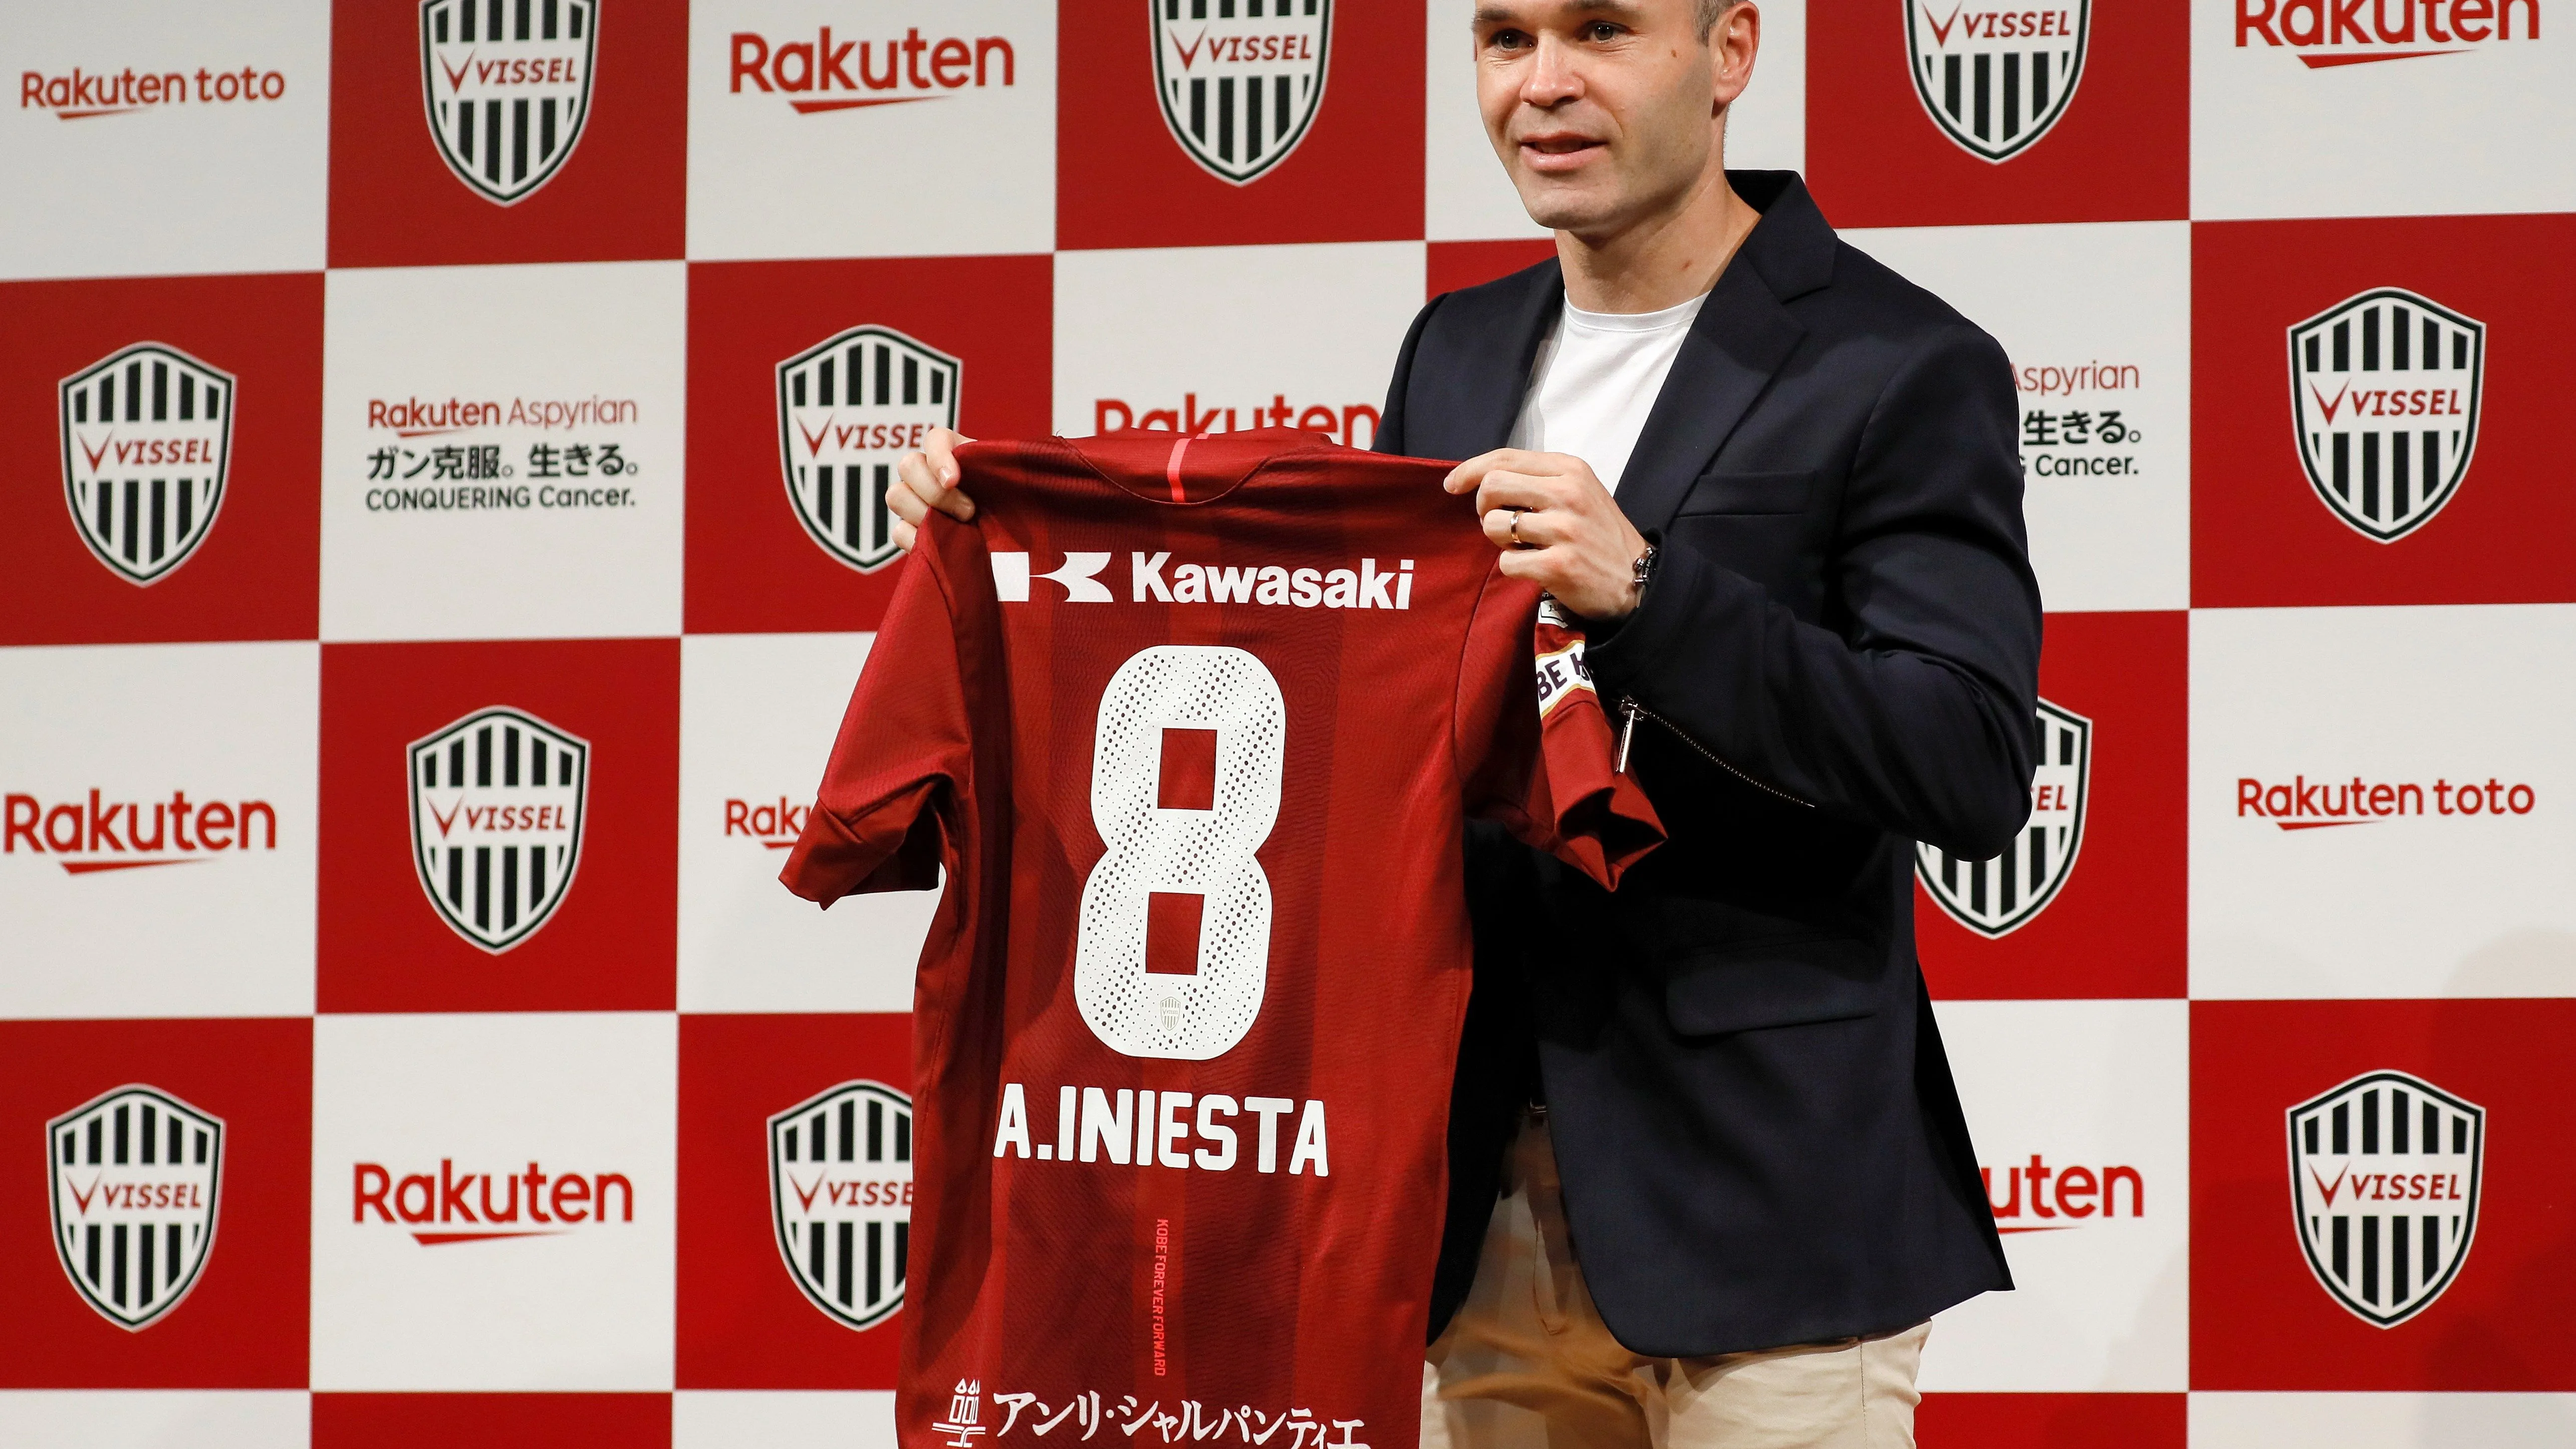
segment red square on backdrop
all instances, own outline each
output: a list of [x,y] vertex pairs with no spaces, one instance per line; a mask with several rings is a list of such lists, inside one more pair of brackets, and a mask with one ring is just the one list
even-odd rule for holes
[[2186,994],[2188,615],[2176,612],[2049,614],[2039,676],[2041,699],[2090,723],[2089,760],[2080,794],[2080,843],[2055,892],[2028,921],[1994,936],[1972,928],[1938,900],[1917,871],[1916,942],[1932,993],[1941,998],[2176,998]]
[[[2547,602],[2576,601],[2576,495],[2565,486],[2560,402],[2575,385],[2576,280],[2564,263],[2576,250],[2576,216],[2532,215],[2203,223],[2193,227],[2193,329],[2192,598],[2197,606],[2263,606]],[[2451,366],[2399,369],[2393,344],[2384,360],[2350,336],[2351,363],[2389,363],[2378,371],[2334,374],[2330,341],[2308,415],[2328,426],[2327,406],[2370,409],[2342,419],[2352,429],[2420,394],[2474,394],[2474,440],[2466,470],[2443,502],[2385,543],[2339,513],[2304,464],[2293,409],[2291,330],[2352,300],[2364,311],[2406,308],[2411,337],[2429,316],[2440,334],[2460,331],[2413,300],[2364,297],[2391,288],[2483,326],[2483,360],[2473,387]],[[2418,435],[2427,422],[2448,457],[2454,418],[2410,413],[2392,418],[2386,431]],[[2347,490],[2359,488],[2362,458],[2348,462]],[[2332,487],[2327,449],[2316,452]]]
[[2183,1393],[1933,1393],[1925,1395],[1917,1409],[1916,1432],[1923,1449],[2055,1449],[2080,1445],[2087,1449],[2181,1449],[2187,1438],[2187,1397]]
[[[2189,10],[2177,5],[2092,4],[2070,0],[2037,10],[2002,4],[1936,4],[1931,0],[1814,0],[1807,9],[1807,181],[1826,215],[1840,227],[2180,219],[2189,215]],[[2022,45],[1969,38],[1984,26],[2029,25],[2043,18],[2052,30],[2090,24],[2075,89],[2057,116],[2002,160],[1989,160],[1971,145],[1999,152],[2010,145],[2001,126],[2003,51],[2022,63],[2033,50],[2062,55],[2065,43],[2050,36]],[[1947,61],[1962,61],[1962,140],[1955,140],[1933,116],[1948,100]],[[1977,143],[1974,133],[1974,51],[1989,50],[1989,137]],[[1930,62],[1931,101],[1918,93],[1908,32],[1909,10]]]
[[1557,256],[1556,247],[1552,238],[1427,243],[1426,252],[1426,301],[1448,292],[1483,284]]
[[655,1393],[509,1393],[317,1393],[312,1398],[311,1449],[445,1449],[465,1443],[480,1449],[559,1449],[568,1444],[590,1449],[668,1449],[672,1441],[670,1395]]
[[[323,287],[319,273],[9,283],[0,287],[0,305],[12,318],[12,345],[0,351],[0,463],[13,485],[0,493],[0,572],[9,606],[0,612],[0,645],[313,638],[318,618],[319,463]],[[181,531],[173,506],[165,503],[159,561],[153,558],[147,489],[156,475],[180,472],[184,465],[143,472],[153,449],[218,450],[224,463],[211,520]],[[107,397],[117,418],[65,416],[63,385],[138,344],[161,344],[112,368],[112,387],[138,362],[143,390]],[[175,372],[230,375],[229,424],[191,406],[192,422],[180,423]],[[114,496],[106,523],[74,518],[74,477],[87,487],[135,481],[138,506],[130,531]],[[156,424],[149,379],[157,361],[165,380]],[[136,545],[126,573],[101,558],[100,549],[123,563],[128,542]],[[127,401],[140,402],[136,425],[122,421]],[[138,471],[117,469],[120,448]]]
[[[121,1087],[140,1086],[221,1122],[221,1159],[172,1177],[212,1170],[214,1226],[192,1284],[138,1328],[128,1328],[89,1304],[53,1245],[51,1173],[29,1170],[0,1175],[0,1337],[0,1384],[12,1388],[301,1388],[307,1383],[312,1090],[310,1021],[299,1019],[20,1021],[0,1023],[0,1133],[25,1151],[20,1161],[31,1169],[48,1124]],[[76,1165],[68,1174],[68,1210],[79,1227],[81,1177],[96,1194],[103,1176],[159,1185],[130,1143],[127,1170]],[[146,1306],[129,1298],[135,1317]]]
[[[1424,13],[1419,6],[1314,2],[1266,22],[1204,0],[1151,0],[1150,5],[1098,5],[1067,2],[1059,6],[1057,246],[1072,249],[1419,239],[1423,235]],[[1220,173],[1235,162],[1217,156],[1216,128],[1239,113],[1221,104],[1220,83],[1240,85],[1213,57],[1212,46],[1311,44],[1326,40],[1321,98],[1287,154],[1238,184]],[[1202,164],[1180,137],[1191,130],[1191,85],[1201,81],[1199,121],[1210,137],[1193,143],[1213,158]],[[1263,70],[1265,104],[1282,77],[1290,82],[1292,119],[1304,108],[1295,100],[1312,73],[1272,75]],[[1171,121],[1157,95],[1157,46],[1165,82],[1178,87]]]
[[[2192,1007],[2192,1387],[2197,1390],[2550,1391],[2576,1390],[2576,1369],[2560,1351],[2567,1305],[2576,1301],[2576,1259],[2567,1252],[2567,1206],[2576,1200],[2576,1073],[2565,1047],[2576,1035],[2576,1000],[2197,1001]],[[2447,1288],[2411,1317],[2383,1329],[2346,1308],[2325,1288],[2302,1250],[2289,1179],[2288,1111],[2362,1075],[2384,1070],[2402,1071],[2484,1110],[2484,1149],[2474,1234]]]
[[[543,180],[502,203],[457,177],[433,132],[420,4],[338,0],[333,6],[328,254],[332,267],[677,258],[684,254],[687,8],[683,0],[612,0],[586,12],[599,17],[592,53],[573,62],[592,67],[586,113],[567,150]],[[580,50],[568,41],[530,46],[506,34],[500,45],[439,47],[448,58],[464,65],[554,60],[555,49]],[[512,191],[505,155],[501,191]],[[560,87],[538,86],[538,100]],[[577,6],[566,0],[562,23]]]
[[[694,264],[690,269],[686,627],[695,633],[875,629],[902,569],[895,560],[864,572],[816,539],[848,518],[820,519],[791,492],[784,469],[822,447],[848,467],[889,465],[912,445],[923,425],[947,416],[921,391],[909,407],[895,388],[880,407],[871,389],[857,405],[789,407],[782,399],[782,366],[822,350],[817,365],[843,361],[824,345],[847,336],[871,356],[881,343],[894,354],[913,344],[925,365],[954,367],[956,426],[972,437],[1043,436],[1051,432],[1051,260],[1043,255],[992,257]],[[850,447],[815,429],[839,429],[850,442],[887,447]]]
[[[674,639],[325,645],[323,653],[316,1001],[321,1011],[669,1010],[674,1005],[679,649]],[[460,870],[471,891],[454,926],[433,900],[413,850],[409,746],[494,707],[518,712],[514,727],[531,736],[543,726],[588,747],[577,819],[578,855],[566,886],[561,868],[526,885],[517,905],[534,917],[540,900],[551,901],[539,923],[495,950],[477,943],[472,903],[498,893],[503,881]],[[432,779],[424,811],[520,810],[572,809],[564,795],[478,786],[460,800],[452,783]],[[530,842],[556,840],[554,820],[540,818]]]
[[[772,1198],[769,1119],[853,1081],[868,1081],[904,1094],[910,1089],[911,1018],[908,1014],[689,1015],[681,1018],[680,1067],[676,1386],[685,1389],[892,1389],[903,1319],[900,1310],[835,1314],[811,1299],[783,1257],[782,1220]],[[782,1180],[781,1191],[791,1193],[827,1184]],[[836,1287],[826,1266],[825,1297]],[[849,1324],[876,1316],[864,1329]]]

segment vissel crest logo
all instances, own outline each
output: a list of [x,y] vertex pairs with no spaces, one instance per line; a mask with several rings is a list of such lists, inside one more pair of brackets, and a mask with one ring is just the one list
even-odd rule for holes
[[2377,543],[2395,542],[2431,520],[2454,496],[2468,469],[2476,442],[2483,374],[2484,324],[2410,291],[2386,286],[2359,294],[2291,327],[2289,341],[2295,439],[2301,462],[2320,500],[2343,522]]
[[191,557],[211,529],[223,497],[235,398],[234,376],[159,342],[137,342],[62,380],[60,387],[60,418],[67,503],[82,541],[102,564],[132,584],[156,583]]
[[860,572],[874,571],[899,557],[886,502],[895,464],[906,452],[919,448],[931,427],[957,424],[961,361],[892,329],[872,325],[850,328],[777,365],[778,403],[784,477],[792,508],[808,535],[831,556]]
[[2032,813],[2023,831],[2002,855],[1986,861],[1964,862],[1929,844],[1918,844],[1918,876],[1935,901],[1958,923],[1992,940],[2028,924],[2049,904],[2070,874],[2081,846],[2088,788],[2092,721],[2043,699],[2038,704]]
[[183,1300],[197,1280],[215,1236],[225,1127],[222,1121],[150,1085],[129,1085],[106,1093],[46,1124],[52,1223],[58,1256],[74,1287],[94,1310],[124,1329],[139,1330],[159,1321]]
[[1157,99],[1173,137],[1196,164],[1223,181],[1242,186],[1262,176],[1298,147],[1320,107],[1327,78],[1332,0],[1272,0],[1267,16],[1261,0],[1221,5],[1211,20],[1207,0],[1150,0]]
[[587,742],[516,708],[481,709],[408,746],[412,834],[420,883],[440,917],[464,939],[498,955],[525,941],[550,918],[571,885],[579,861],[590,749]]
[[2403,1071],[2381,1070],[2356,1077],[2288,1111],[2293,1204],[2300,1245],[2321,1286],[2342,1306],[2373,1326],[2392,1328],[2424,1310],[2454,1282],[2475,1236],[2484,1145],[2484,1109]]
[[590,0],[422,0],[421,45],[427,121],[440,155],[459,180],[488,200],[507,207],[535,192],[555,175],[576,144],[590,115],[598,7]]
[[2037,9],[1976,9],[1969,0],[1953,0],[1944,14],[1935,0],[1903,0],[1914,88],[1934,123],[1950,140],[1981,160],[1998,163],[2011,159],[2043,137],[2064,115],[2081,78],[2089,32],[2089,0]]
[[867,1329],[884,1321],[901,1306],[907,1273],[913,1174],[912,1108],[909,1096],[874,1081],[853,1079],[770,1117],[768,1127],[773,1216],[781,1251],[791,1276],[816,1308],[851,1329]]

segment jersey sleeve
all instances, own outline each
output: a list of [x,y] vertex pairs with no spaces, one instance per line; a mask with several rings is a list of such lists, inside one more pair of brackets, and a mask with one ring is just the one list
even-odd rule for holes
[[970,778],[970,727],[951,607],[931,549],[920,549],[906,567],[849,703],[813,806],[780,878],[793,893],[827,907],[845,894],[935,888],[945,853],[958,836],[957,825]]
[[1583,660],[1584,637],[1550,600],[1543,605],[1535,589],[1495,572],[1471,622],[1461,670],[1457,741],[1466,809],[1473,815],[1499,822],[1525,843],[1548,851],[1607,888],[1666,838],[1659,817],[1634,777],[1618,769],[1617,741]]

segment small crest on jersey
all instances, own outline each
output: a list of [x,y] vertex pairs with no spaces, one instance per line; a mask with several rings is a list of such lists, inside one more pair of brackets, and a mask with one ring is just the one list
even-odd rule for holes
[[2092,721],[2043,699],[2039,701],[2036,722],[2036,765],[2032,787],[2032,812],[2025,826],[2003,854],[1985,861],[1965,862],[1931,845],[1918,843],[1918,878],[1946,914],[1963,926],[1989,938],[1999,938],[2029,923],[2051,902],[2070,874],[2081,844],[2088,791]]
[[216,1232],[225,1128],[221,1120],[155,1087],[133,1084],[108,1092],[46,1124],[53,1235],[59,1258],[75,1289],[95,1311],[120,1327],[136,1332],[160,1320],[184,1299],[199,1277]]
[[2477,1229],[2485,1110],[2407,1072],[2383,1069],[2358,1076],[2288,1111],[2294,1222],[2305,1258],[2322,1288],[2349,1312],[2376,1327],[2392,1328],[2424,1310],[2455,1281]]
[[223,499],[232,425],[235,377],[165,344],[138,341],[62,380],[59,390],[66,498],[79,535],[99,562],[134,585],[154,584],[191,557],[211,529]]
[[2010,159],[2041,139],[2063,117],[2080,80],[2089,36],[2089,0],[2075,0],[2034,10],[1954,0],[1945,9],[1939,0],[1898,0],[1903,4],[1914,88],[1932,120],[1945,136],[1973,156],[1996,164]]
[[412,830],[419,881],[440,917],[464,939],[495,955],[524,942],[550,918],[571,885],[580,855],[589,743],[517,708],[491,707],[470,714],[408,746]]
[[787,1270],[813,1306],[851,1329],[869,1329],[890,1317],[902,1304],[907,1274],[913,1173],[913,1116],[910,1096],[880,1083],[854,1079],[831,1088],[768,1118],[769,1159],[774,1225]]
[[2343,522],[2374,542],[2391,543],[2430,521],[2454,496],[2471,462],[2476,440],[2483,373],[2484,324],[2408,290],[2386,286],[2358,294],[2289,329],[2294,428],[2301,462],[2319,499]]
[[486,199],[507,207],[532,194],[555,176],[581,136],[591,110],[597,19],[593,0],[425,0],[421,6],[421,48],[427,121],[439,154],[457,179]]
[[877,570],[899,558],[886,499],[896,465],[904,454],[920,447],[930,426],[956,426],[961,361],[891,328],[867,324],[845,330],[777,364],[778,410],[784,474],[791,507],[810,538],[835,559],[862,572]]
[[1327,78],[1333,0],[1219,0],[1147,0],[1152,19],[1155,83],[1159,105],[1173,137],[1194,162],[1219,179],[1241,186],[1256,180],[1294,151],[1304,138],[1320,106]]

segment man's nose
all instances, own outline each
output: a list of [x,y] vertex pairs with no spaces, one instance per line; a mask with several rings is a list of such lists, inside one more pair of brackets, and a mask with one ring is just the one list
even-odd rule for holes
[[1522,102],[1541,107],[1550,107],[1579,97],[1585,92],[1579,58],[1566,44],[1552,36],[1540,38],[1521,90]]

